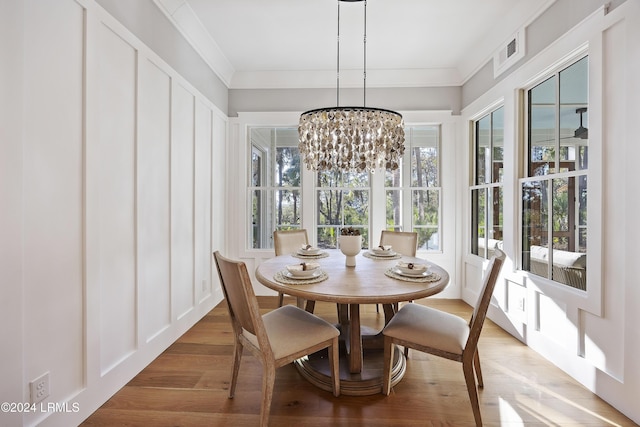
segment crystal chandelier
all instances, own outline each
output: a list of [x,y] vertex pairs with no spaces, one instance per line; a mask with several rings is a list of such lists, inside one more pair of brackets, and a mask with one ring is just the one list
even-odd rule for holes
[[[300,116],[298,129],[299,137],[299,150],[307,169],[315,171],[337,171],[374,172],[376,168],[392,170],[396,170],[404,152],[404,124],[401,114],[387,109],[365,107],[366,103],[366,0],[338,0],[338,39],[337,84],[337,106],[306,111]],[[364,99],[362,107],[339,107],[339,61],[340,7],[341,1],[356,2],[364,1]]]

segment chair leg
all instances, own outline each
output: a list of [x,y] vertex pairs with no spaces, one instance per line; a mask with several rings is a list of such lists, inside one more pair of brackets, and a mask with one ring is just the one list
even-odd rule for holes
[[280,292],[278,294],[278,307],[282,307],[283,305],[284,294]]
[[475,421],[477,427],[482,427],[482,422],[479,404],[479,400],[476,386],[474,370],[473,364],[473,360],[471,360],[467,363],[463,362],[463,370],[466,383]]
[[262,400],[260,418],[260,427],[267,427],[268,424],[275,380],[275,365],[271,362],[265,362],[262,385]]
[[243,346],[237,339],[234,345],[232,373],[231,383],[229,389],[229,393],[228,397],[233,398],[235,393],[235,389],[237,384],[237,379],[243,351]]
[[333,395],[337,397],[340,395],[340,383],[339,360],[339,341],[338,337],[335,337],[330,348],[328,349],[329,363],[331,368]]
[[476,350],[474,357],[474,363],[475,371],[478,383],[478,387],[482,388],[484,386],[483,383],[482,373],[480,363],[479,353],[477,349]]
[[386,395],[390,395],[391,383],[391,373],[393,361],[394,351],[395,346],[391,337],[384,336],[384,353],[382,387],[382,394]]

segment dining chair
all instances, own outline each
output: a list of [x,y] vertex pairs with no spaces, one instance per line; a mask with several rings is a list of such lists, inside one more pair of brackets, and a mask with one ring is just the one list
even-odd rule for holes
[[417,232],[404,232],[398,231],[382,230],[380,240],[380,246],[391,245],[394,251],[402,255],[416,257],[418,235]]
[[245,263],[233,261],[226,258],[217,251],[213,254],[230,316],[234,335],[234,347],[231,383],[229,389],[229,399],[234,397],[243,348],[247,348],[262,364],[264,370],[262,382],[262,399],[260,415],[260,426],[267,427],[275,380],[275,369],[288,364],[299,358],[326,348],[331,368],[332,390],[336,398],[340,393],[338,342],[339,330],[324,320],[293,305],[287,305],[260,316],[259,307]]
[[[274,230],[273,235],[274,247],[276,256],[296,253],[301,246],[309,244],[307,230],[305,229],[298,229],[294,230]],[[282,307],[284,300],[284,294],[280,291],[278,294],[278,307]],[[305,302],[303,298],[297,298],[297,306],[303,309]]]
[[[402,255],[416,257],[418,236],[417,232],[405,232],[397,231],[383,230],[382,229],[379,246],[390,245],[394,251]],[[379,312],[379,305],[376,303],[376,312]],[[396,303],[395,307],[397,311],[398,305]]]
[[384,340],[384,360],[382,394],[389,395],[391,387],[391,366],[396,344],[455,361],[461,362],[475,420],[477,426],[482,426],[477,387],[483,387],[483,382],[477,345],[490,302],[505,256],[504,252],[497,248],[484,277],[480,294],[469,323],[458,316],[418,304],[407,304],[400,309],[383,330]]

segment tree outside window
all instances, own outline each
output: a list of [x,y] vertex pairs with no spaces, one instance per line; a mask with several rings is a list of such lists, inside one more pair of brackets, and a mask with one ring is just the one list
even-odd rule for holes
[[296,128],[261,128],[257,127],[249,129],[249,134],[251,149],[251,173],[249,190],[250,204],[252,212],[251,219],[251,247],[255,249],[264,249],[273,248],[272,234],[274,230],[300,229],[301,195],[301,185],[300,158],[297,145],[298,135]]
[[398,231],[416,231],[418,235],[418,249],[436,251],[441,250],[440,241],[440,223],[441,201],[440,172],[440,126],[432,125],[423,126],[408,126],[405,130],[405,154],[399,169],[385,172],[386,212],[386,229]]

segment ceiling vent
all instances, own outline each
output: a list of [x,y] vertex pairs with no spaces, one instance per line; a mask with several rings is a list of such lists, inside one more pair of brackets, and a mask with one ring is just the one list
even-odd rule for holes
[[523,28],[508,39],[508,41],[497,50],[494,55],[494,78],[496,78],[523,57],[525,53],[525,30]]

